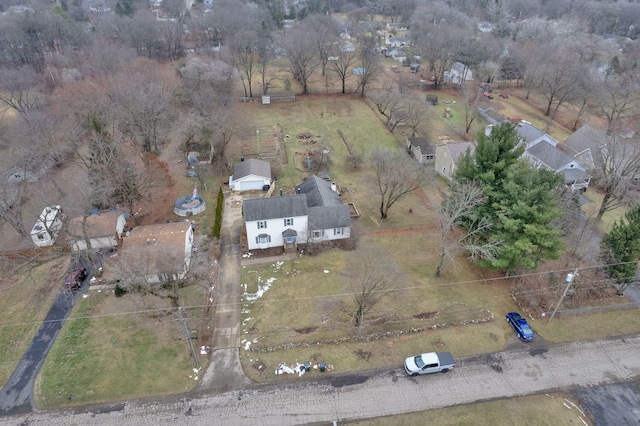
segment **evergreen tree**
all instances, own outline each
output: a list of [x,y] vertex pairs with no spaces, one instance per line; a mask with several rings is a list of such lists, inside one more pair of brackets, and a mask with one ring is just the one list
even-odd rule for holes
[[499,244],[495,258],[478,260],[479,265],[509,271],[513,271],[520,268],[536,269],[540,259],[557,259],[563,251],[562,233],[551,223],[561,216],[562,212],[557,206],[554,190],[561,182],[561,176],[551,171],[534,168],[527,163],[519,161],[509,167],[502,185],[494,190],[492,204],[489,209],[495,216],[494,228],[488,234],[488,240]]
[[622,290],[637,280],[637,275],[638,261],[640,258],[640,206],[636,206],[626,213],[625,216],[615,223],[610,231],[603,238],[601,242],[601,258],[605,262],[608,275],[614,279],[621,285]]
[[[481,266],[504,270],[508,273],[520,268],[536,269],[541,259],[555,259],[561,254],[563,247],[561,232],[552,225],[563,213],[558,207],[554,191],[561,182],[561,177],[552,171],[537,169],[521,158],[525,148],[521,143],[515,127],[512,123],[504,123],[493,127],[490,135],[479,134],[477,148],[473,154],[468,151],[459,162],[455,178],[461,183],[475,182],[482,186],[486,201],[474,208],[473,216],[492,220],[492,225],[487,227],[479,241],[496,248],[495,254],[490,257],[476,257],[476,262]],[[471,214],[468,220],[469,225],[473,222]]]

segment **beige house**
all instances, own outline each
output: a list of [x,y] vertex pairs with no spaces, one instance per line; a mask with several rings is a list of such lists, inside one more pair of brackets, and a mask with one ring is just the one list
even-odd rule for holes
[[449,179],[452,179],[455,172],[457,163],[461,156],[470,150],[470,154],[474,152],[476,147],[475,142],[459,141],[461,142],[450,142],[436,146],[435,163],[435,169],[436,173]]
[[183,279],[189,269],[194,242],[194,230],[191,222],[186,221],[140,226],[133,228],[124,239],[119,255],[120,266],[124,275],[138,279],[147,283],[155,283]]
[[435,162],[436,146],[434,143],[425,138],[419,137],[414,137],[410,138],[406,138],[405,141],[407,150],[409,151],[420,164],[432,164]]

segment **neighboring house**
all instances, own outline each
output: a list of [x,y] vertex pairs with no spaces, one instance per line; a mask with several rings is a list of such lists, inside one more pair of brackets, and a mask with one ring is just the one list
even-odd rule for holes
[[472,155],[474,153],[476,146],[475,142],[471,141],[462,141],[458,142],[449,142],[445,144],[436,145],[435,168],[436,173],[451,180],[456,172],[456,166],[460,158],[469,150]]
[[236,191],[255,190],[262,190],[265,186],[269,186],[271,183],[271,172],[270,163],[261,160],[253,159],[249,159],[235,164],[233,171],[233,175],[229,178],[229,188]]
[[554,138],[527,122],[520,122],[516,128],[519,136],[528,149],[540,142],[545,141],[554,147],[556,147],[558,143]]
[[425,138],[419,137],[415,137],[411,138],[406,138],[406,146],[407,150],[411,153],[420,164],[431,164],[435,163],[436,145],[430,141]]
[[148,283],[155,283],[183,279],[189,269],[194,242],[194,232],[193,225],[188,221],[139,226],[132,229],[123,240],[122,248],[119,254],[124,273],[131,275],[139,275]]
[[55,242],[63,225],[64,215],[60,205],[45,207],[33,227],[30,233],[33,242],[36,247],[45,247],[53,245]]
[[387,49],[388,51],[387,56],[399,61],[400,62],[402,62],[406,60],[406,56],[402,48],[395,48],[393,49]]
[[67,232],[70,237],[70,244],[73,251],[82,251],[94,249],[109,248],[117,247],[121,242],[126,224],[126,213],[115,211],[107,211],[90,214],[85,218],[81,217],[77,217],[70,220]]
[[597,129],[588,125],[584,125],[567,138],[561,145],[565,152],[574,158],[589,169],[593,169],[602,165],[603,159],[602,150],[606,148],[606,133],[602,130]]
[[[589,185],[591,177],[586,171],[587,167],[565,153],[561,149],[557,147],[558,143],[554,138],[527,122],[520,122],[516,128],[521,143],[526,148],[522,156],[527,159],[530,163],[539,168],[542,167],[560,174],[564,175],[564,182],[572,191],[579,190],[585,190]],[[493,126],[487,126],[485,134],[489,135]]]
[[390,23],[392,22],[387,22],[386,25],[386,30],[391,32],[398,31],[406,31],[408,28],[407,23],[401,22],[396,22]]
[[568,186],[572,191],[579,190],[586,190],[592,177],[586,172],[587,168],[576,160],[566,154],[558,148],[553,146],[545,141],[541,141],[524,152],[523,157],[528,159],[535,167],[548,169],[564,176],[564,184]]
[[343,204],[336,190],[336,186],[316,176],[311,176],[296,187],[294,195],[290,195],[244,200],[243,205],[243,210],[249,250],[282,247],[286,250],[293,249],[299,244],[346,238],[350,238],[351,220],[348,204]]
[[508,120],[509,119],[499,114],[494,108],[491,107],[484,109],[479,108],[479,113],[492,125],[497,125]]
[[396,37],[388,36],[385,40],[385,45],[388,47],[397,48],[407,46],[411,43],[409,43],[409,38],[407,37]]
[[459,84],[465,81],[469,81],[473,80],[472,71],[465,65],[460,62],[455,62],[452,66],[451,70],[449,72],[449,76],[454,84]]

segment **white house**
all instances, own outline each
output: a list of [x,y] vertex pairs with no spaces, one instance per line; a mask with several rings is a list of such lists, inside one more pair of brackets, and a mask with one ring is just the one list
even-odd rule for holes
[[122,248],[119,254],[120,261],[125,273],[130,276],[134,275],[138,276],[147,283],[154,283],[182,279],[186,276],[189,269],[194,242],[194,232],[193,225],[188,221],[140,226],[133,228],[123,240]]
[[30,233],[32,240],[36,247],[45,247],[53,245],[63,225],[64,215],[60,205],[45,207],[33,227]]
[[229,177],[229,189],[239,191],[252,190],[261,190],[266,185],[271,185],[271,174],[270,163],[261,160],[253,159],[249,159],[235,164],[233,171],[233,175]]
[[70,244],[73,251],[83,251],[92,249],[109,248],[117,247],[123,237],[124,229],[126,225],[126,213],[117,211],[105,211],[92,214],[85,217],[77,217],[70,220],[67,232],[70,237]]
[[250,250],[274,247],[293,248],[300,244],[345,238],[350,238],[351,219],[348,205],[342,203],[334,185],[315,176],[311,176],[296,187],[294,195],[278,196],[268,198],[250,199],[244,201],[243,208],[248,245]]
[[454,84],[459,84],[465,81],[469,81],[473,80],[473,75],[471,70],[465,65],[460,62],[455,62],[452,66],[451,70],[449,72],[449,76]]

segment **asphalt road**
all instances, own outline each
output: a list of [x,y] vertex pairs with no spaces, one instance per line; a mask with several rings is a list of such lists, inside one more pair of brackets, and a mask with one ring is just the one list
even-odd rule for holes
[[[316,424],[365,418],[386,416],[508,397],[558,390],[571,391],[618,383],[630,383],[640,377],[640,335],[599,340],[578,342],[542,347],[530,347],[523,343],[514,349],[493,354],[458,359],[455,370],[449,373],[408,378],[401,368],[340,375],[314,372],[284,384],[252,387],[215,394],[191,394],[187,396],[164,399],[127,402],[119,405],[86,408],[76,412],[65,411],[43,412],[0,418],[0,424],[61,425],[75,424],[110,425],[130,424],[156,426],[173,424],[190,425],[210,424],[223,425],[271,425]],[[622,402],[626,408],[617,422],[602,424],[639,424],[640,413]],[[633,400],[625,396],[621,399],[633,404]],[[624,385],[632,389],[635,384]]]

